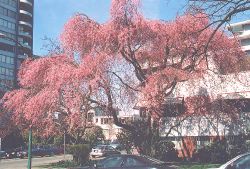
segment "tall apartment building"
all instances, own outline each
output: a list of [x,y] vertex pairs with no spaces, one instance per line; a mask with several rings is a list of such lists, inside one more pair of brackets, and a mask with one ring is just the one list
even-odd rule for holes
[[235,24],[230,24],[227,28],[239,39],[242,47],[242,50],[246,52],[249,56],[250,54],[250,20],[246,20],[246,21],[234,23]]
[[32,53],[33,45],[33,28],[34,0],[0,0],[0,60],[0,90],[5,91],[13,87],[16,87],[17,83],[17,73],[20,65],[23,60],[29,56],[32,56],[33,52]]

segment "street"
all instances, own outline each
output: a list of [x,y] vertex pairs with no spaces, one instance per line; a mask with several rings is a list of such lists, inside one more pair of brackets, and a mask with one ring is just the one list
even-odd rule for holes
[[[27,159],[1,159],[0,162],[0,169],[26,169],[27,167]],[[62,155],[58,156],[46,157],[37,157],[32,159],[32,169],[43,169],[40,167],[36,167],[38,166],[45,165],[51,163],[57,162],[64,159],[64,156]],[[71,160],[72,158],[72,156],[70,155],[66,155],[65,158],[67,160]]]

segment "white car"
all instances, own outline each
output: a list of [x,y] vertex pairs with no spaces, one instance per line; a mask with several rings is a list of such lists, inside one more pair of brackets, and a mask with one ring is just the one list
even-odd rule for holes
[[111,146],[107,145],[99,145],[95,147],[93,147],[91,152],[90,155],[92,158],[99,157],[105,157],[110,155],[121,154],[120,152],[115,149]]
[[245,153],[247,154],[243,154],[236,157],[224,164],[218,168],[208,168],[211,169],[250,169],[250,153]]

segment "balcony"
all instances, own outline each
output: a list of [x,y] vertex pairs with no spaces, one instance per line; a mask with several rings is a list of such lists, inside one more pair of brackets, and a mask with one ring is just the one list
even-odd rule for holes
[[23,21],[19,21],[20,26],[21,25],[24,25],[29,27],[32,28],[32,25],[30,23]]
[[32,17],[32,14],[30,12],[23,10],[18,11],[20,12],[20,14],[28,15],[28,16]]
[[24,59],[28,58],[28,55],[26,54],[21,55],[23,54],[19,54],[18,57],[20,59]]
[[250,49],[250,44],[248,45],[242,46],[242,50],[245,51],[249,51]]
[[21,3],[29,4],[32,8],[33,5],[32,2],[28,0],[20,0]]
[[23,47],[27,48],[31,50],[32,49],[31,46],[27,43],[21,43]]
[[19,31],[19,35],[22,36],[27,37],[31,39],[32,39],[32,36],[29,32]]

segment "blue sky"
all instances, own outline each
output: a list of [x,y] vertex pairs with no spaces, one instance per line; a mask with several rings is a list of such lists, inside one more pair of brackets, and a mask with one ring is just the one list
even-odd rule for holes
[[[43,46],[45,43],[44,38],[45,36],[53,39],[57,38],[62,30],[65,23],[70,17],[77,13],[82,13],[86,14],[93,19],[99,22],[105,22],[109,17],[109,11],[111,0],[39,0],[35,1],[34,22],[34,54],[40,55],[44,55],[48,52]],[[180,14],[180,10],[181,12],[185,6],[186,0],[142,0],[142,9],[144,14],[147,18],[158,19],[170,20],[175,18],[176,14]]]
[[[109,17],[109,12],[111,0],[35,0],[34,23],[34,54],[41,55],[47,54],[47,50],[43,46],[46,42],[43,40],[45,36],[53,39],[57,39],[63,28],[63,26],[70,17],[77,13],[82,13],[86,14],[91,18],[101,23],[107,21]],[[155,19],[170,20],[175,18],[177,14],[183,14],[180,12],[183,12],[187,3],[187,0],[142,0],[142,8],[144,15],[148,18]],[[245,13],[241,13],[235,17],[232,18],[232,23],[249,19],[250,15],[250,11]]]

